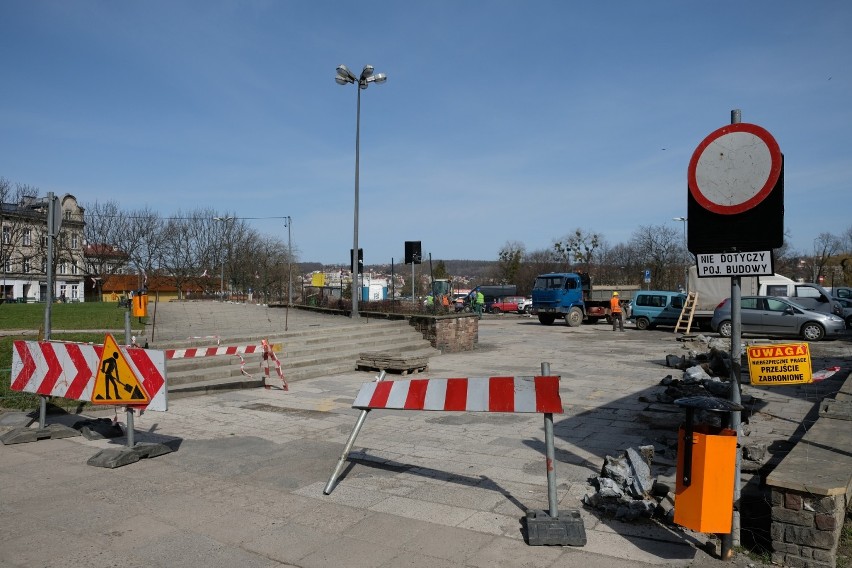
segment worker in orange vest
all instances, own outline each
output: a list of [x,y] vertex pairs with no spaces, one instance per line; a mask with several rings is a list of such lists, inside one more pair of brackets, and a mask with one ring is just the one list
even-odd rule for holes
[[622,315],[622,311],[619,299],[619,293],[615,290],[610,301],[610,307],[613,329],[615,332],[617,324],[621,332],[624,332],[624,327]]

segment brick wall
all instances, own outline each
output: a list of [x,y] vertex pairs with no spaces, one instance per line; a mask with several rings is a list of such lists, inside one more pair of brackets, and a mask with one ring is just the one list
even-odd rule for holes
[[834,568],[836,564],[836,553],[846,509],[846,498],[844,494],[829,496],[811,495],[788,489],[772,488],[772,517],[771,534],[773,551],[772,556],[773,563],[794,568]]
[[478,317],[474,314],[455,314],[457,315],[434,316],[411,316],[410,323],[422,333],[424,338],[430,341],[431,345],[445,353],[454,353],[473,350],[478,340]]

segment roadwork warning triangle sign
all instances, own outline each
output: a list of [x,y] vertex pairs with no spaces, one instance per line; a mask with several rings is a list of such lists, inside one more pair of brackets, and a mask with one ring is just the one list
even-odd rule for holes
[[91,402],[95,404],[105,404],[146,405],[151,401],[149,396],[133,371],[112,335],[108,334],[104,340],[103,353],[98,368],[92,393]]

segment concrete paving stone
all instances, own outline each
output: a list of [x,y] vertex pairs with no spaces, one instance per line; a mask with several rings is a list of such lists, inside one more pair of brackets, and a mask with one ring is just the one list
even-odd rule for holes
[[[369,510],[361,509],[347,505],[317,500],[317,506],[303,513],[292,517],[291,522],[309,526],[322,531],[333,533],[341,533],[364,518],[369,514]],[[377,506],[395,497],[389,497],[389,499],[378,502]]]
[[366,509],[375,504],[388,498],[388,494],[377,491],[370,491],[360,486],[356,486],[346,483],[338,483],[333,490],[330,495],[324,495],[323,491],[327,482],[317,482],[312,484],[305,486],[293,492],[293,494],[315,499],[319,499],[325,502],[336,503],[346,505],[360,509]]
[[507,538],[495,538],[469,557],[466,561],[466,565],[476,568],[490,568],[500,565],[511,566],[517,568],[540,568],[550,566],[562,556],[562,547],[548,546],[529,546],[519,539],[505,537]]
[[346,480],[338,483],[339,485],[343,483],[369,491],[379,491],[389,495],[406,496],[420,486],[418,482],[406,479],[400,476],[386,477],[364,474],[346,477]]
[[305,568],[327,568],[333,566],[372,567],[380,565],[397,556],[398,552],[397,543],[389,542],[382,544],[355,539],[344,536],[339,536],[335,546],[318,549],[299,560],[299,566]]
[[249,568],[267,568],[270,560],[262,555],[237,547],[227,546],[223,543],[204,535],[182,530],[162,536],[155,547],[148,546],[144,547],[144,555],[150,562],[160,566],[179,566],[187,568],[200,568],[208,566],[211,558],[215,558],[217,564],[223,566],[237,566]]
[[627,560],[659,565],[671,562],[685,562],[694,558],[696,552],[694,548],[684,543],[675,543],[640,537],[620,535],[612,532],[601,531],[596,529],[586,530],[587,538],[587,544],[583,547],[583,551],[603,555],[612,555],[613,551],[618,550],[617,557]]
[[467,566],[463,563],[409,551],[398,551],[396,556],[382,564],[370,566],[370,568],[464,568]]
[[477,511],[457,526],[460,528],[471,530],[482,533],[486,533],[500,536],[513,537],[522,540],[521,523],[521,518],[525,515],[520,515],[513,517],[492,512]]
[[466,563],[467,559],[494,540],[494,536],[450,526],[436,526],[422,533],[414,540],[402,544],[401,551],[408,551],[462,563]]
[[468,509],[436,503],[426,502],[399,496],[393,496],[369,508],[371,511],[388,513],[412,519],[420,520],[442,525],[453,526],[457,525],[472,515],[475,511]]
[[418,500],[455,506],[481,511],[490,511],[506,498],[497,491],[450,483],[437,486],[427,483],[408,494],[407,497]]
[[403,543],[417,539],[419,535],[434,527],[431,523],[406,518],[400,516],[375,513],[370,513],[364,518],[343,531],[344,535],[350,538],[383,545],[393,544],[397,549]]
[[[298,566],[301,559],[314,551],[335,546],[339,539],[339,535],[324,531],[319,531],[315,528],[297,523],[292,522],[283,524],[279,530],[273,533],[265,532],[252,539],[242,543],[241,548],[276,561]],[[233,566],[216,562],[216,566]]]

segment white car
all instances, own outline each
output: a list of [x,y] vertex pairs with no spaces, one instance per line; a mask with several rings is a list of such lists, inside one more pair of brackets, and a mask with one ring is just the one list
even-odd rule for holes
[[532,296],[527,297],[518,300],[518,313],[524,313],[528,314],[531,313],[532,305]]

